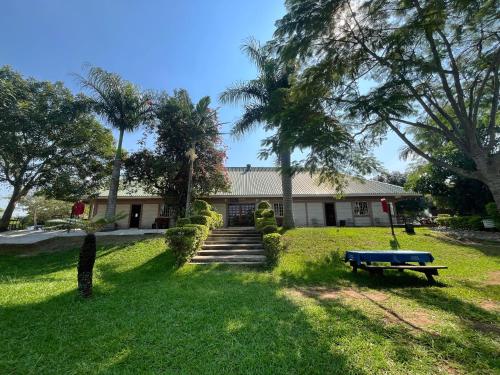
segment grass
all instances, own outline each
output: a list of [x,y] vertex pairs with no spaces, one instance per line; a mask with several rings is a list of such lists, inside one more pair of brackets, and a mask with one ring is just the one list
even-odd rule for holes
[[[289,248],[275,269],[253,270],[220,266],[186,266],[175,270],[173,258],[161,239],[153,239],[129,245],[100,248],[96,262],[94,298],[84,302],[75,296],[77,250],[26,257],[0,256],[0,374],[94,373],[257,374],[419,374],[442,373],[491,374],[500,372],[499,314],[500,290],[498,283],[500,246],[494,243],[466,244],[440,237],[425,229],[418,230],[414,237],[399,231],[394,239],[386,228],[312,228],[291,230],[284,235]],[[389,249],[397,248],[433,251],[436,264],[446,264],[451,268],[440,273],[438,286],[428,287],[424,276],[414,273],[388,273],[384,278],[371,278],[363,272],[353,275],[342,260],[343,250],[359,248]]]

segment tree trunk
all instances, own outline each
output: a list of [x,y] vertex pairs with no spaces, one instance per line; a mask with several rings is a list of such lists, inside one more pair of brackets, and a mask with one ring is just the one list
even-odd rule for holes
[[92,296],[92,283],[93,269],[95,261],[96,255],[96,237],[94,233],[88,233],[85,237],[82,246],[80,250],[78,266],[77,268],[78,274],[78,289],[80,296],[84,298],[88,298]]
[[493,175],[483,182],[487,185],[490,191],[497,206],[497,208],[500,212],[500,175]]
[[489,189],[497,206],[497,209],[500,210],[500,158],[493,160],[488,161],[483,158],[478,157],[474,159],[477,169],[482,176],[481,180]]
[[7,206],[4,212],[0,221],[0,231],[7,231],[10,223],[11,218],[17,203],[21,197],[19,194],[20,190],[19,188],[14,188],[14,190]]
[[[116,214],[117,196],[119,188],[121,167],[122,163],[122,145],[124,133],[124,129],[120,129],[119,139],[114,161],[113,162],[113,167],[108,197],[105,215],[105,219],[111,220]],[[115,230],[115,223],[110,223],[105,226],[103,230]]]
[[295,226],[293,215],[292,183],[291,157],[291,153],[289,149],[287,149],[282,151],[280,155],[281,173],[282,184],[283,198],[283,227],[286,229],[294,228]]

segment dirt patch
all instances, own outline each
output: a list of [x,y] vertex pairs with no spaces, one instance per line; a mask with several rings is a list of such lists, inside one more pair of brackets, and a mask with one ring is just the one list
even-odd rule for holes
[[500,271],[494,271],[489,273],[489,276],[485,283],[484,283],[485,285],[496,286],[500,285]]
[[427,328],[433,325],[434,321],[430,315],[426,312],[421,310],[415,310],[408,312],[403,313],[394,311],[394,310],[384,308],[384,322],[389,325],[398,324],[402,324],[408,327],[413,330],[418,331],[426,331],[427,333]]
[[322,287],[314,287],[312,288],[300,288],[292,289],[288,292],[291,295],[314,298],[322,300],[344,299],[348,300],[353,299],[366,299],[377,302],[381,302],[386,300],[390,297],[383,292],[377,291],[373,291],[361,292],[354,289],[348,288],[337,289]]
[[485,300],[481,302],[480,301],[479,306],[485,310],[489,311],[500,312],[500,303],[497,302],[492,300]]
[[474,321],[469,323],[472,329],[479,331],[486,334],[493,334],[499,337],[500,333],[500,327],[494,324]]

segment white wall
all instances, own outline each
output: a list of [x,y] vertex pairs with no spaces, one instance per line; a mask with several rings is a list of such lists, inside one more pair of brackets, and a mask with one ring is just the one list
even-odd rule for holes
[[388,215],[387,213],[383,212],[381,202],[373,202],[371,203],[372,207],[372,213],[374,221],[374,225],[388,225],[390,224],[389,220]]
[[371,218],[368,216],[356,216],[358,217],[354,217],[354,225],[357,226],[370,226],[372,225]]
[[158,211],[159,205],[157,204],[143,204],[142,208],[141,217],[141,228],[147,229],[151,229],[153,224],[154,224],[155,220],[158,215]]
[[320,202],[308,202],[307,205],[308,221],[308,225],[311,226],[323,226],[325,225],[324,214],[324,203]]
[[305,203],[303,202],[294,202],[293,205],[293,212],[295,224],[297,226],[307,226],[306,214],[306,210]]
[[130,211],[131,207],[130,204],[117,204],[116,209],[116,215],[126,214],[126,216],[118,221],[117,222],[117,227],[121,229],[128,228],[129,228],[130,220]]
[[349,223],[349,219],[352,224],[353,222],[353,214],[352,209],[351,202],[335,202],[336,216],[337,223],[341,220],[346,220],[348,224]]

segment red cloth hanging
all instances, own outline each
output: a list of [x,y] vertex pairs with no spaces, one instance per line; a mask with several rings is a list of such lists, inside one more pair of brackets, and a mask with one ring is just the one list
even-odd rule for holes
[[72,212],[74,216],[79,216],[83,214],[85,209],[85,205],[83,202],[79,201],[77,202],[75,202],[72,208]]

